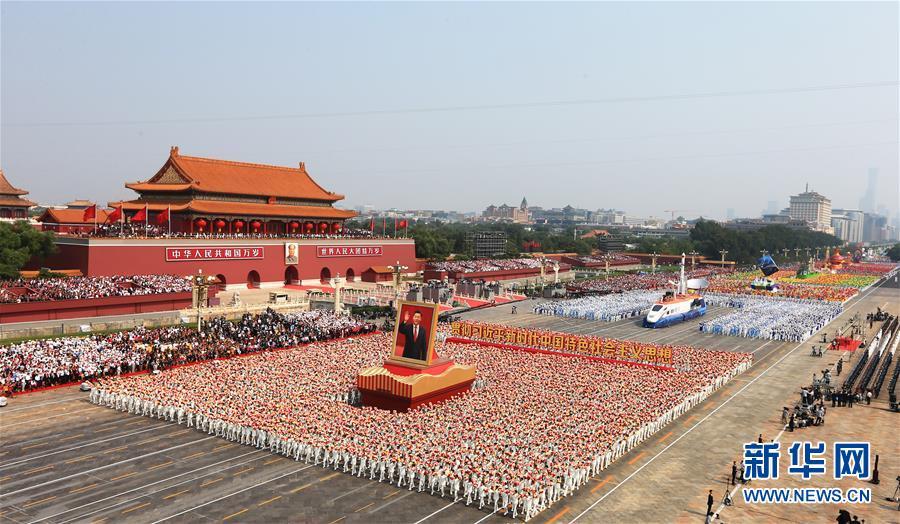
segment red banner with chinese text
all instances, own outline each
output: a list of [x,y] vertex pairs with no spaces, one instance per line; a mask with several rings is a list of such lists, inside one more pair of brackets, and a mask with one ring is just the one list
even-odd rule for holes
[[465,321],[451,323],[451,336],[497,343],[514,345],[589,356],[638,362],[666,366],[673,366],[672,347],[655,344],[549,331],[539,331],[516,327]]
[[206,261],[215,260],[231,260],[264,259],[264,248],[261,246],[251,246],[223,247],[199,247],[171,248],[167,247],[165,253],[167,262],[180,261],[189,261],[202,260]]

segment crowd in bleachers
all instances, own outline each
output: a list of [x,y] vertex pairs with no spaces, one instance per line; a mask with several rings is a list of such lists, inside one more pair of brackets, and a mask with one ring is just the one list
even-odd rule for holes
[[412,490],[444,496],[491,511],[527,519],[578,489],[619,457],[696,404],[750,364],[751,355],[676,348],[679,372],[611,364],[578,358],[543,355],[462,344],[438,344],[440,355],[476,366],[481,387],[441,403],[402,413],[352,406],[346,402],[359,369],[381,363],[391,349],[388,336],[378,336],[316,344],[296,350],[262,354],[245,359],[217,361],[189,368],[178,368],[155,375],[107,378],[90,395],[94,402],[133,413],[165,419],[247,445],[266,449],[304,462]]
[[102,298],[112,296],[130,296],[169,293],[191,292],[191,284],[184,276],[164,275],[132,275],[126,276],[81,277],[62,277],[6,280],[0,281],[0,303],[12,303]]
[[593,265],[606,266],[607,259],[609,262],[610,266],[640,264],[640,259],[628,255],[623,253],[617,253],[615,252],[600,256],[583,256],[571,257],[586,265]]
[[542,264],[541,259],[525,258],[519,258],[515,259],[482,259],[459,261],[454,261],[430,262],[426,268],[439,271],[470,273],[483,272],[491,272],[511,270],[530,269],[539,269]]
[[188,327],[142,328],[108,334],[24,341],[0,347],[0,389],[15,392],[79,380],[144,370],[166,368],[176,365],[285,347],[373,331],[374,325],[353,318],[319,310],[282,315],[270,309],[259,315],[245,314],[237,323],[218,318],[206,322],[200,331]]
[[127,222],[129,223],[98,224],[96,229],[89,228],[79,233],[75,233],[74,236],[101,238],[181,238],[204,239],[282,239],[286,238],[303,239],[348,239],[393,238],[390,234],[379,235],[369,229],[345,228],[338,232],[321,233],[295,232],[264,232],[261,227],[256,233],[248,230],[241,232],[228,232],[227,228],[220,232],[210,230],[189,232],[169,232],[167,226],[161,226],[154,223],[145,225],[144,222]]

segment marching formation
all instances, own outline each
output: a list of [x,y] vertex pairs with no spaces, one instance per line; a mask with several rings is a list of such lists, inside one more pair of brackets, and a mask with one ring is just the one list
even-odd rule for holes
[[747,295],[725,295],[709,292],[705,297],[708,304],[736,308],[734,312],[700,323],[700,331],[706,333],[764,339],[798,342],[805,341],[843,311],[843,305],[837,302],[773,297],[758,297]]
[[585,359],[506,351],[488,347],[447,343],[437,349],[443,355],[477,367],[482,387],[442,403],[403,413],[356,407],[341,401],[350,395],[358,369],[380,363],[389,351],[389,339],[382,334],[368,337],[314,344],[293,350],[261,353],[245,359],[220,360],[158,374],[102,379],[91,395],[91,401],[133,413],[161,418],[248,445],[264,448],[305,462],[413,490],[427,492],[528,519],[586,482],[622,455],[751,365],[751,355],[689,349],[675,351],[682,371],[662,372],[658,370],[615,365]]
[[589,296],[559,301],[538,303],[533,309],[535,314],[579,318],[588,320],[615,321],[640,315],[652,306],[660,297],[660,293],[656,291],[629,291],[619,294],[611,294],[600,296]]

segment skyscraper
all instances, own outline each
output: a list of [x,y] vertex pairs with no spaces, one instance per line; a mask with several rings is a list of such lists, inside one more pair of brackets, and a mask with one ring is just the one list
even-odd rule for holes
[[878,168],[869,168],[868,173],[868,181],[866,190],[863,197],[859,200],[859,209],[864,212],[868,213],[872,213],[876,211],[876,199],[878,183]]
[[847,242],[855,243],[863,241],[863,231],[865,219],[865,214],[857,210],[833,209],[831,223],[834,230],[834,235]]
[[807,185],[807,190],[803,193],[790,197],[789,217],[793,219],[806,221],[813,230],[829,233],[833,233],[831,216],[832,214],[831,201],[822,195],[809,190]]

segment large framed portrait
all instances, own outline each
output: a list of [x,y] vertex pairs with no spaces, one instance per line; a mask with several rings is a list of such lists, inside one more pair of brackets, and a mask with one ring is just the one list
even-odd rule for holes
[[439,305],[414,302],[408,302],[400,301],[398,305],[398,313],[395,326],[393,350],[390,359],[401,362],[426,366],[431,364],[435,357],[434,342],[439,312]]
[[284,261],[286,265],[291,265],[298,264],[299,260],[299,248],[298,243],[284,243]]

